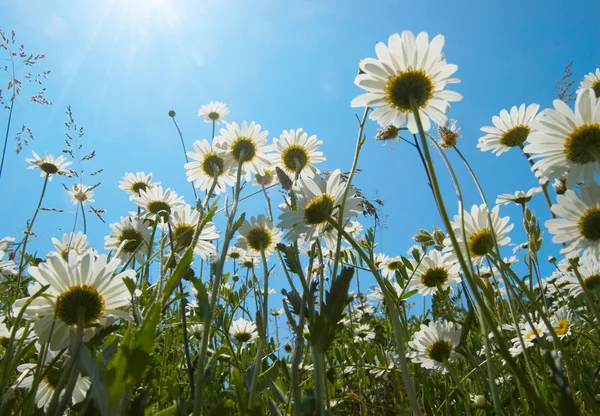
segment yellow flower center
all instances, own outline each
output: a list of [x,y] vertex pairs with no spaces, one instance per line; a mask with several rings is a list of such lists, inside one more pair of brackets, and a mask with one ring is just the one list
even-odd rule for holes
[[467,243],[469,251],[473,256],[481,257],[492,252],[494,248],[494,239],[491,231],[489,228],[485,228],[470,236]]
[[95,323],[102,317],[105,308],[105,304],[104,300],[95,287],[87,285],[72,286],[58,296],[56,300],[56,316],[68,325],[77,325],[79,321],[80,316],[85,327]]
[[322,194],[309,201],[304,209],[304,221],[307,225],[316,226],[325,223],[332,213],[334,206],[334,200],[329,194]]
[[531,331],[526,334],[525,337],[526,340],[532,340],[533,337],[534,339],[539,335],[541,335],[542,331],[541,329],[536,329],[533,331]]
[[593,290],[599,287],[600,287],[600,274],[595,274],[583,279],[583,283],[586,289],[591,290]]
[[270,231],[265,228],[252,228],[248,233],[246,237],[247,244],[252,250],[259,251],[268,249],[272,242],[271,235]]
[[153,201],[147,204],[147,210],[151,213],[163,218],[166,222],[169,218],[170,212],[171,212],[171,208],[169,204],[163,201]]
[[123,243],[124,241],[128,241],[122,246],[122,251],[129,253],[135,253],[143,242],[143,237],[141,233],[137,230],[133,229],[124,229],[119,236],[118,239],[119,244]]
[[135,182],[137,183],[132,184],[130,188],[132,191],[139,195],[143,189],[145,192],[148,188],[148,184],[144,182]]
[[596,98],[600,98],[600,79],[593,84],[592,88],[594,91]]
[[444,340],[438,340],[430,345],[427,349],[426,354],[430,359],[440,362],[447,362],[451,355],[452,347],[448,341]]
[[58,166],[52,163],[47,162],[43,162],[39,164],[40,169],[49,174],[56,174],[59,170]]
[[600,124],[587,124],[576,128],[566,139],[564,150],[566,157],[570,162],[581,165],[596,161],[600,161]]
[[309,159],[307,151],[304,147],[296,145],[291,145],[282,152],[281,158],[285,167],[288,171],[295,172],[300,172],[307,166]]
[[389,78],[385,91],[385,97],[387,102],[396,109],[403,112],[408,112],[412,111],[410,100],[414,98],[417,108],[424,108],[433,95],[433,84],[430,78],[424,70],[419,70],[409,69]]
[[220,116],[221,115],[217,112],[211,112],[208,114],[208,118],[214,121],[215,121],[219,120]]
[[528,136],[531,130],[528,126],[524,125],[520,125],[515,127],[514,127],[503,134],[500,139],[500,143],[508,147],[512,147],[519,146],[524,143]]
[[558,321],[555,330],[556,334],[560,336],[566,335],[569,329],[570,325],[569,321],[567,319],[563,319]]
[[247,137],[241,136],[235,140],[231,146],[231,150],[234,160],[239,163],[244,163],[250,161],[255,157],[256,153],[256,147],[254,141]]
[[187,224],[181,224],[173,229],[174,237],[177,246],[182,247],[187,247],[191,245],[195,231],[195,227],[191,225]]
[[241,332],[237,332],[234,334],[234,338],[238,341],[242,343],[246,342],[250,340],[252,336],[250,333],[243,331],[239,331]]
[[448,272],[445,268],[441,267],[428,268],[422,275],[421,278],[421,283],[427,287],[433,288],[444,284],[448,279]]
[[595,208],[588,209],[582,216],[578,224],[578,228],[580,233],[588,240],[592,241],[596,241],[600,239],[600,208],[594,207]]
[[210,177],[214,178],[223,174],[224,172],[224,158],[219,157],[216,153],[212,152],[206,154],[202,163],[202,169],[205,174]]

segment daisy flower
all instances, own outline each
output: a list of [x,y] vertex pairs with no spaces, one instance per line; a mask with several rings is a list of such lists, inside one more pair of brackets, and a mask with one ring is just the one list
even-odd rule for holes
[[263,174],[255,174],[255,180],[253,184],[258,186],[267,187],[274,184],[278,182],[278,178],[275,169],[269,168],[264,171]]
[[72,164],[62,155],[56,158],[52,155],[44,154],[44,156],[40,158],[35,151],[32,151],[33,157],[25,160],[32,165],[27,168],[30,169],[40,169],[40,176],[43,177],[48,175],[48,180],[52,180],[52,175],[69,175],[71,170],[65,169]]
[[191,325],[189,330],[190,334],[191,334],[199,338],[202,333],[204,329],[204,327],[202,323],[198,323],[198,324]]
[[240,164],[242,170],[241,175],[249,182],[252,174],[263,174],[270,166],[270,156],[265,153],[269,150],[267,143],[268,131],[261,131],[261,125],[254,122],[248,124],[245,120],[240,127],[237,123],[227,124],[225,128],[220,130],[221,137],[215,138],[215,146],[226,152],[225,160],[227,165],[232,165],[236,170]]
[[[461,215],[454,216],[454,220],[451,225],[462,250],[468,250],[469,254],[476,265],[480,265],[485,256],[493,252],[495,248],[494,243],[494,236],[492,232],[492,228],[496,235],[496,240],[499,247],[506,245],[511,241],[507,234],[515,226],[509,223],[511,217],[499,217],[499,206],[494,207],[490,213],[485,203],[479,206],[473,205],[470,213],[463,210],[465,233],[463,234]],[[446,238],[444,252],[453,252],[452,245],[449,238]],[[490,226],[488,215],[491,217],[493,227]]]
[[205,138],[204,140],[194,142],[193,145],[195,152],[186,152],[187,155],[192,161],[184,165],[186,172],[188,182],[194,182],[194,186],[203,191],[207,191],[211,188],[216,176],[217,180],[214,190],[216,195],[226,190],[226,185],[232,186],[235,182],[234,169],[230,159],[226,157],[226,151],[218,147],[214,141],[212,146]]
[[198,117],[203,117],[205,122],[209,123],[213,122],[218,123],[222,122],[225,123],[225,118],[230,112],[225,103],[215,101],[211,101],[210,103],[205,105],[201,105],[201,106],[198,112]]
[[510,114],[506,109],[501,110],[500,115],[492,117],[493,126],[482,127],[480,130],[487,134],[479,139],[477,146],[482,151],[486,151],[490,150],[498,156],[514,147],[522,146],[532,131],[531,127],[539,108],[539,104],[531,104],[527,107],[522,103],[520,107],[514,106],[510,109]]
[[[173,236],[176,248],[183,249],[190,246],[200,218],[200,213],[196,210],[192,210],[190,204],[183,206],[179,206],[174,208],[171,214],[171,221]],[[194,253],[198,255],[204,260],[211,255],[216,253],[216,248],[210,241],[218,239],[219,235],[215,226],[211,221],[204,225],[194,249]]]
[[228,250],[227,254],[227,258],[236,261],[238,261],[246,255],[245,251],[239,248],[235,247],[230,247]]
[[356,343],[365,342],[369,342],[369,341],[374,339],[375,338],[375,334],[371,328],[368,324],[363,324],[354,329],[354,342]]
[[237,340],[238,342],[243,343],[251,342],[258,337],[257,327],[254,322],[245,320],[243,317],[234,321],[232,321],[229,330],[229,334]]
[[415,363],[420,363],[422,367],[447,373],[448,364],[453,362],[459,357],[455,350],[459,344],[461,331],[455,328],[454,324],[450,322],[441,323],[436,321],[430,321],[428,325],[421,324],[421,330],[414,335],[414,340],[407,343],[414,351],[407,356]]
[[13,246],[15,239],[11,237],[5,237],[1,239],[0,240],[0,250],[5,251],[9,250]]
[[460,283],[459,271],[460,267],[451,253],[447,253],[443,255],[438,251],[433,249],[418,262],[411,260],[415,268],[413,275],[409,283],[409,288],[418,290],[421,295],[425,296],[430,294],[434,295],[439,289],[444,290],[449,287],[449,283]]
[[575,111],[571,110],[568,105],[560,100],[554,100],[554,109],[545,109],[542,115],[537,117],[533,127],[534,131],[528,138],[529,144],[524,148],[524,152],[531,154],[531,158],[537,160],[532,168],[538,178],[556,179],[564,173],[568,172],[566,184],[567,188],[571,189],[579,182],[593,182],[595,174],[600,173],[600,101],[594,97],[594,92],[590,89],[586,89],[576,96]]
[[266,216],[261,214],[257,217],[251,217],[250,222],[246,221],[241,225],[236,247],[245,250],[247,256],[252,256],[256,257],[260,256],[263,250],[266,257],[273,254],[275,247],[281,240],[281,231],[273,225],[273,224]]
[[594,256],[589,255],[580,259],[580,263],[577,270],[581,277],[583,284],[583,288],[571,267],[568,273],[556,282],[556,285],[566,290],[571,297],[576,298],[583,294],[584,288],[589,291],[591,291],[600,288],[600,261]]
[[[105,323],[107,320],[120,318],[129,319],[129,314],[118,309],[131,303],[131,295],[123,281],[124,277],[135,278],[135,272],[131,270],[113,276],[121,261],[113,258],[109,263],[106,255],[100,255],[96,260],[90,250],[79,257],[71,251],[66,262],[58,253],[50,252],[44,262],[40,263],[38,267],[32,266],[28,268],[29,274],[42,286],[49,285],[45,295],[34,299],[24,312],[24,318],[34,321],[33,325],[41,343],[49,342],[52,350],[61,350],[70,344],[70,334],[79,323],[84,325],[84,340],[89,339],[94,333],[92,325]],[[15,315],[20,312],[28,298],[22,298],[15,301],[13,308]],[[53,326],[52,339],[49,334]]]
[[79,232],[76,234],[70,233],[69,235],[65,234],[62,235],[62,240],[57,240],[59,239],[53,237],[51,241],[54,247],[59,254],[66,260],[68,256],[69,251],[73,251],[78,255],[82,254],[91,249],[87,240],[87,236],[81,232]]
[[260,264],[260,260],[259,257],[249,256],[245,255],[247,256],[242,257],[239,259],[239,263],[242,267],[253,270],[253,269],[258,268]]
[[551,322],[555,332],[560,339],[562,339],[570,335],[571,335],[571,327],[574,321],[572,311],[568,307],[564,306],[557,310],[552,318]]
[[445,114],[449,107],[448,101],[460,101],[463,97],[456,92],[445,90],[446,84],[461,82],[450,77],[459,67],[447,63],[442,54],[444,39],[443,35],[438,35],[429,42],[428,33],[420,32],[417,37],[410,31],[404,31],[402,35],[394,34],[389,37],[388,46],[380,42],[376,46],[377,59],[369,58],[362,60],[359,65],[361,72],[355,79],[355,84],[367,92],[352,100],[351,107],[379,107],[370,114],[370,120],[376,120],[380,126],[385,127],[391,124],[400,127],[406,123],[409,131],[415,135],[418,131],[416,121],[411,108],[411,100],[414,100],[422,121],[424,130],[429,130],[431,126],[430,119],[439,125],[444,125],[447,119]]
[[[528,322],[521,323],[519,330],[520,330],[524,345],[524,348],[528,348],[534,345],[534,342],[538,340],[538,337],[543,338],[547,332],[547,329],[544,324],[540,322],[536,322],[532,321],[533,326]],[[522,347],[519,337],[512,338],[513,347],[518,349],[518,345]]]
[[162,221],[168,221],[170,217],[171,211],[174,207],[184,204],[183,197],[178,197],[177,193],[169,189],[163,192],[162,186],[158,185],[146,190],[140,190],[140,195],[133,197],[138,206],[146,210],[146,215],[149,219],[156,220],[158,216]]
[[145,191],[155,186],[160,185],[160,182],[152,182],[152,173],[146,174],[143,172],[129,173],[128,171],[124,176],[118,187],[126,192],[130,195],[129,199],[133,200],[135,197],[140,195],[140,191],[144,190]]
[[[334,170],[327,180],[318,175],[312,178],[308,178],[300,183],[300,197],[295,211],[286,206],[282,206],[282,212],[279,218],[280,222],[279,227],[289,230],[285,237],[292,240],[302,237],[307,242],[313,242],[322,235],[329,224],[327,220],[331,217],[337,218],[339,208],[342,203],[346,186],[345,182],[341,181],[341,170]],[[350,192],[346,200],[343,218],[351,217],[361,212],[360,205],[361,199]]]
[[111,233],[104,238],[105,242],[104,247],[107,250],[115,250],[119,258],[126,264],[133,255],[136,261],[141,264],[145,261],[144,257],[147,253],[151,238],[151,232],[145,220],[136,216],[130,217],[120,217],[120,222],[110,224]]
[[278,138],[273,139],[272,149],[274,152],[271,156],[273,165],[282,169],[290,178],[298,177],[302,179],[313,177],[319,171],[313,164],[322,162],[326,160],[322,152],[316,151],[322,143],[315,135],[308,136],[302,129],[285,131]]
[[16,267],[15,263],[11,260],[3,260],[5,254],[3,250],[0,250],[0,280],[2,280],[2,277],[5,276],[15,275],[17,274]]
[[[42,373],[45,373],[45,377],[39,381],[35,395],[35,402],[38,408],[43,408],[47,409],[64,370],[58,366],[55,360],[57,353],[47,350],[45,356]],[[37,364],[26,363],[18,366],[16,370],[22,373],[18,380],[16,387],[31,389],[33,385],[35,372]],[[84,400],[91,385],[91,380],[87,377],[83,377],[78,373],[77,378],[71,399],[71,404],[77,404]],[[59,397],[63,398],[65,386]],[[36,344],[39,353],[40,345]]]
[[370,370],[370,374],[374,376],[375,378],[379,378],[387,374],[390,370],[394,368],[395,364],[391,353],[385,351],[385,360],[380,360],[379,356],[375,356],[375,368]]
[[460,136],[461,129],[457,127],[457,122],[453,119],[448,119],[444,125],[438,125],[439,142],[441,146],[446,149],[450,149],[456,146],[457,141]]
[[513,202],[520,205],[524,205],[532,199],[536,195],[542,192],[542,187],[535,187],[525,191],[517,191],[512,194],[502,194],[498,196],[496,200],[496,204],[502,204],[507,205]]
[[285,312],[283,308],[279,308],[277,309],[272,309],[270,312],[271,315],[275,317],[277,317],[281,315]]
[[580,84],[580,89],[576,92],[581,93],[584,89],[589,89],[593,90],[594,94],[595,94],[596,98],[600,98],[600,68],[597,68],[595,72],[588,73],[584,78],[584,80]]
[[547,220],[545,224],[548,229],[554,236],[552,241],[556,243],[568,243],[565,247],[561,249],[561,254],[571,256],[578,255],[582,250],[584,256],[589,254],[596,257],[600,257],[600,185],[594,182],[580,185],[580,194],[572,190],[568,190],[564,195],[557,196],[557,204],[552,205],[551,209],[559,218]]
[[379,266],[381,273],[382,277],[390,280],[395,278],[396,271],[405,267],[401,256],[391,258],[386,256],[381,262]]
[[91,202],[95,202],[93,198],[94,194],[93,187],[89,187],[82,184],[75,183],[70,190],[67,191],[71,199],[71,200],[74,205],[85,204]]

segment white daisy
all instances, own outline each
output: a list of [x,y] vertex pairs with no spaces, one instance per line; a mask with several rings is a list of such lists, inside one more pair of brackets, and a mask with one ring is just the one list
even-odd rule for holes
[[[464,210],[464,222],[465,232],[463,235],[461,215],[454,216],[454,220],[451,225],[463,254],[467,249],[475,265],[480,265],[486,255],[491,254],[494,250],[494,238],[488,217],[488,212],[491,217],[497,243],[499,247],[503,246],[509,243],[511,239],[506,235],[515,226],[509,223],[511,217],[499,217],[499,206],[495,206],[490,213],[485,203],[479,206],[473,205],[470,213]],[[454,252],[449,238],[446,238],[444,252]]]
[[271,167],[262,172],[264,174],[255,174],[255,179],[253,185],[261,186],[266,187],[276,184],[278,181],[277,172]]
[[247,256],[261,256],[261,251],[263,251],[267,257],[274,253],[275,246],[281,241],[282,232],[277,228],[273,224],[266,216],[261,214],[257,217],[251,217],[250,222],[246,221],[241,225],[237,242],[236,247],[245,250]]
[[[330,216],[336,218],[343,199],[346,185],[341,179],[341,170],[334,170],[326,181],[319,175],[303,180],[300,185],[300,197],[297,203],[297,210],[292,210],[286,206],[281,206],[282,212],[279,218],[280,222],[279,227],[289,230],[285,237],[291,240],[302,238],[308,242],[312,242],[322,235],[329,224],[327,220]],[[360,205],[361,199],[357,197],[350,191],[344,207],[343,218],[351,217],[361,212]]]
[[356,343],[365,342],[369,342],[369,341],[374,339],[375,338],[375,334],[374,332],[368,324],[362,324],[354,329],[354,342]]
[[[581,258],[577,269],[581,277],[584,286],[587,291],[593,291],[600,288],[600,262],[596,256],[590,255]],[[583,289],[577,277],[574,273],[571,266],[569,268],[567,274],[557,281],[556,285],[561,288],[563,287],[571,297],[576,298],[583,294]]]
[[208,191],[217,176],[217,181],[214,189],[215,195],[225,191],[227,185],[232,186],[235,181],[234,168],[231,160],[226,157],[226,150],[219,148],[214,141],[212,146],[207,140],[193,142],[194,152],[186,152],[187,155],[192,161],[184,165],[186,172],[188,182],[194,182],[194,186],[203,191]]
[[70,233],[69,235],[65,234],[62,235],[62,240],[57,240],[59,239],[53,237],[51,240],[56,251],[60,253],[62,257],[66,260],[68,256],[69,251],[74,251],[77,255],[82,254],[91,249],[87,240],[87,236],[81,232],[79,232],[76,234]]
[[486,151],[490,150],[498,156],[514,147],[522,146],[532,131],[532,124],[539,109],[539,104],[531,104],[527,107],[521,103],[520,107],[514,106],[510,109],[510,113],[504,109],[500,111],[500,115],[492,117],[493,126],[482,127],[481,130],[487,134],[479,139],[477,146],[482,151]]
[[225,123],[225,118],[230,112],[225,103],[215,101],[211,101],[210,103],[205,105],[201,105],[201,106],[198,112],[198,117],[204,117],[205,122],[209,123],[213,122],[218,123],[222,122]]
[[46,154],[41,158],[32,150],[33,158],[27,159],[25,160],[32,165],[27,168],[30,169],[41,169],[40,176],[43,177],[48,175],[48,180],[52,180],[52,175],[69,175],[71,170],[65,169],[73,163],[69,161],[62,155],[56,158],[52,155]]
[[200,324],[194,324],[190,326],[189,330],[190,334],[191,334],[199,338],[200,338],[201,335],[204,329],[204,327],[202,323],[198,323]]
[[355,84],[367,92],[352,100],[351,107],[379,107],[370,114],[370,119],[377,121],[380,126],[385,127],[391,124],[400,127],[406,123],[410,132],[415,134],[419,131],[411,107],[410,100],[414,99],[426,131],[430,129],[431,124],[430,119],[439,125],[444,125],[447,119],[445,114],[449,107],[448,101],[460,101],[463,97],[456,92],[445,90],[446,84],[461,82],[457,79],[449,77],[459,68],[455,65],[448,64],[441,53],[445,38],[441,35],[436,36],[430,43],[427,33],[421,32],[416,38],[412,32],[404,31],[401,37],[398,33],[391,35],[387,46],[381,42],[376,45],[377,59],[369,58],[362,60],[359,65],[361,72],[355,79]]
[[[48,349],[45,355],[43,374],[45,373],[45,377],[39,381],[35,395],[35,402],[38,408],[47,408],[55,391],[64,370],[55,362],[56,354]],[[18,380],[16,387],[31,389],[33,385],[35,371],[37,364],[27,364],[19,365],[16,370],[22,373]],[[71,399],[71,404],[77,404],[84,400],[91,385],[91,380],[87,377],[83,377],[78,373],[77,378]],[[64,389],[59,396],[61,399],[64,394]],[[35,344],[39,354],[39,344]]]
[[532,168],[538,178],[556,179],[565,172],[569,172],[567,178],[567,188],[572,188],[579,182],[593,182],[595,174],[600,173],[600,101],[594,97],[594,91],[587,89],[577,95],[574,112],[562,100],[554,100],[554,109],[546,109],[536,120],[533,126],[534,132],[528,137],[529,143],[523,150],[532,155],[531,158],[537,160]]
[[[200,218],[198,210],[192,210],[190,204],[184,206],[179,206],[174,208],[171,214],[171,221],[173,236],[175,243],[176,249],[184,249],[190,246]],[[207,222],[200,233],[197,243],[194,248],[194,253],[205,259],[216,253],[216,248],[210,241],[218,239],[219,235],[215,226],[212,222]]]
[[155,186],[160,185],[160,182],[152,182],[152,173],[146,174],[143,172],[139,172],[133,173],[127,172],[124,176],[118,187],[126,192],[130,195],[129,199],[133,200],[135,197],[140,195],[140,191],[149,189]]
[[383,277],[390,280],[395,278],[396,271],[405,268],[403,261],[401,256],[397,256],[392,258],[387,256],[379,263],[379,268]]
[[571,335],[571,328],[573,324],[574,320],[573,313],[568,307],[564,306],[559,309],[555,311],[554,315],[551,321],[552,325],[557,336],[561,339]]
[[[129,270],[113,277],[114,273],[121,261],[114,259],[108,262],[105,254],[96,259],[90,250],[79,257],[71,250],[67,262],[57,253],[49,253],[45,262],[40,263],[38,267],[30,266],[28,270],[31,276],[42,286],[49,285],[45,295],[34,299],[24,312],[24,318],[34,321],[34,328],[42,344],[49,341],[50,349],[59,350],[68,346],[70,342],[70,334],[80,322],[85,326],[84,341],[93,335],[92,325],[111,319],[118,318],[130,319],[126,312],[116,309],[130,304],[131,296],[123,281],[124,277],[135,278],[135,271]],[[29,298],[23,298],[15,301],[12,309],[17,315]],[[53,326],[52,338],[49,332]]]
[[572,190],[568,190],[564,195],[557,196],[557,204],[552,205],[551,209],[559,218],[547,220],[545,224],[548,229],[554,236],[552,241],[556,243],[568,243],[565,247],[561,249],[561,254],[571,256],[578,255],[582,250],[584,256],[589,254],[596,257],[600,257],[600,185],[594,182],[580,185],[580,194]]
[[239,261],[240,266],[241,266],[248,269],[253,269],[251,270],[258,268],[260,265],[260,258],[258,257],[253,256],[249,256],[245,256],[240,258]]
[[17,273],[16,266],[13,260],[3,260],[4,256],[4,251],[0,250],[0,280],[2,280],[2,277],[5,276],[16,275]]
[[94,194],[93,187],[89,187],[83,184],[75,183],[70,190],[67,191],[70,197],[73,204],[75,205],[84,204],[92,202],[95,202],[93,198]]
[[145,263],[144,257],[148,252],[151,236],[151,232],[146,221],[136,216],[131,217],[120,217],[120,222],[110,224],[111,233],[104,238],[105,242],[104,247],[107,250],[115,250],[121,260],[126,264],[133,255],[139,264]]
[[414,260],[411,261],[415,268],[413,275],[409,283],[409,287],[416,290],[423,296],[435,294],[439,289],[444,290],[452,283],[456,284],[460,283],[461,279],[459,275],[460,267],[451,253],[447,253],[443,255],[437,250],[433,249],[418,262]]
[[5,251],[11,249],[14,243],[15,239],[11,237],[5,237],[1,239],[0,240],[0,250]]
[[169,221],[171,210],[175,207],[184,204],[183,197],[178,197],[177,193],[169,189],[163,192],[162,186],[158,185],[146,190],[140,190],[140,195],[134,197],[135,203],[146,211],[146,216],[154,221],[158,217],[163,221]]
[[542,187],[534,187],[525,192],[519,190],[512,194],[502,194],[498,196],[496,200],[496,204],[502,204],[507,205],[513,202],[520,205],[523,205],[530,201],[534,196],[542,192]]
[[584,78],[584,79],[580,84],[579,90],[577,92],[579,95],[583,90],[588,89],[592,89],[595,94],[596,98],[600,98],[600,68],[597,68],[595,72],[588,73]]
[[245,251],[237,247],[233,246],[228,249],[227,255],[228,259],[235,260],[233,261],[238,261],[243,257],[246,255]]
[[273,139],[272,150],[275,152],[271,155],[273,166],[279,167],[292,178],[297,176],[302,179],[313,177],[319,171],[313,164],[322,162],[326,160],[322,152],[316,151],[322,143],[315,135],[308,136],[302,129],[285,131],[278,138]]
[[[547,332],[547,328],[542,322],[538,322],[532,321],[531,324],[528,322],[524,322],[520,324],[520,330],[524,345],[524,348],[529,348],[534,345],[538,338],[543,338]],[[518,351],[519,346],[523,347],[518,336],[512,339],[514,349],[515,347]]]
[[384,357],[385,355],[385,360],[380,360],[379,356],[375,356],[375,367],[369,371],[375,378],[379,378],[385,375],[390,372],[390,370],[394,368],[395,364],[394,365],[394,360],[390,352],[385,352]]
[[459,344],[461,331],[455,328],[454,324],[447,321],[443,323],[435,321],[430,321],[428,325],[421,324],[421,330],[414,335],[414,340],[407,343],[414,351],[407,356],[415,363],[420,363],[422,367],[447,373],[448,364],[453,362],[459,357],[455,350]]
[[243,343],[251,342],[258,337],[257,327],[255,323],[251,321],[248,321],[243,318],[239,318],[238,320],[232,321],[229,330],[229,334],[237,340],[238,342]]
[[240,127],[237,123],[227,124],[225,128],[220,130],[221,136],[215,138],[215,146],[225,151],[226,155],[225,160],[227,165],[232,165],[236,170],[241,163],[242,170],[241,175],[249,182],[252,174],[263,174],[270,166],[270,156],[265,153],[270,149],[267,144],[268,131],[261,131],[261,125],[251,122],[249,126],[245,120]]

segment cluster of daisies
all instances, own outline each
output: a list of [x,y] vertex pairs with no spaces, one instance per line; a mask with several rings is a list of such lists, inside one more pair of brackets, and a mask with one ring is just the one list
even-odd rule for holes
[[[560,338],[568,337],[580,311],[571,309],[569,304],[600,285],[600,186],[596,180],[600,167],[600,69],[586,77],[577,93],[574,110],[561,100],[555,100],[553,108],[538,113],[539,104],[516,106],[493,117],[493,125],[480,129],[487,134],[479,139],[478,148],[500,155],[517,146],[529,159],[541,187],[499,196],[494,207],[475,205],[453,217],[451,226],[455,241],[438,230],[434,236],[435,244],[423,244],[409,249],[409,259],[376,254],[373,263],[399,303],[415,292],[425,297],[453,291],[463,281],[458,252],[468,255],[469,264],[481,280],[487,280],[500,297],[508,295],[497,277],[517,259],[500,259],[499,249],[510,244],[511,218],[500,216],[500,205],[514,203],[525,207],[533,197],[546,191],[551,180],[558,196],[551,208],[554,217],[545,223],[555,242],[562,244],[563,261],[555,262],[557,271],[531,288],[546,301],[551,325],[534,315],[524,317],[518,325],[505,324],[500,329],[510,336],[513,356],[550,339],[550,331]],[[48,406],[68,355],[68,348],[79,335],[84,343],[115,322],[132,322],[131,304],[139,294],[126,283],[139,284],[134,266],[150,263],[158,245],[176,258],[189,248],[204,260],[217,255],[216,241],[221,236],[214,223],[204,221],[200,200],[187,203],[175,191],[153,181],[151,172],[126,173],[119,185],[138,210],[112,224],[103,246],[111,255],[100,254],[89,246],[86,234],[78,233],[51,239],[55,249],[42,261],[27,268],[33,282],[27,288],[29,296],[14,301],[13,313],[31,322],[32,332],[21,331],[17,336],[35,340],[41,358],[38,364],[21,364],[16,387],[31,388],[37,365],[48,367],[35,396],[38,407]],[[300,129],[284,131],[269,143],[269,133],[255,122],[225,122],[230,110],[221,102],[212,102],[201,107],[198,115],[213,126],[213,139],[195,141],[184,166],[188,180],[208,198],[231,190],[237,199],[242,186],[253,181],[264,189],[279,182],[285,190],[277,218],[273,214],[252,216],[240,225],[235,245],[222,254],[233,261],[234,274],[238,266],[251,270],[264,265],[282,240],[295,242],[303,254],[313,255],[316,246],[322,248],[323,262],[333,263],[342,238],[358,240],[363,226],[353,218],[363,211],[363,200],[339,170],[321,172],[316,165],[324,161],[320,140]],[[457,143],[458,129],[446,116],[450,103],[463,98],[445,87],[460,81],[452,77],[458,66],[448,63],[442,53],[445,38],[407,31],[390,36],[388,43],[377,43],[375,50],[377,58],[362,59],[355,83],[366,92],[352,100],[352,107],[371,107],[370,119],[377,121],[385,134],[397,135],[404,126],[413,134],[437,124],[444,147],[451,148]],[[421,325],[409,345],[408,358],[425,368],[445,373],[457,359],[462,329],[454,322],[433,320]],[[358,296],[341,323],[356,344],[375,342],[378,333],[370,323],[378,308]],[[70,164],[63,156],[37,155],[27,161],[48,181],[55,175],[71,175]],[[256,323],[242,317],[231,319],[226,332],[242,346],[260,337]],[[19,274],[10,250],[15,239],[0,239],[0,277]],[[371,375],[381,378],[394,368],[399,357],[383,351],[375,357]],[[94,188],[77,183],[67,191],[76,205],[93,202]],[[91,384],[89,378],[78,376],[72,399],[73,404],[84,399]],[[365,299],[383,304],[382,287],[373,287]],[[205,331],[202,324],[193,321],[189,332],[197,337]],[[2,319],[0,323],[0,338],[11,333]],[[343,248],[341,258],[357,258],[351,249]],[[307,276],[319,271],[319,266],[313,264],[304,271]],[[192,300],[188,313],[192,318],[195,304]],[[280,308],[272,313],[275,318],[283,312]],[[224,125],[215,136],[215,125]]]

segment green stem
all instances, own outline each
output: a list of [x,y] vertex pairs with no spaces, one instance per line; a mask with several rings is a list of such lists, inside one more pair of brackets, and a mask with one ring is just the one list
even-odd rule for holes
[[50,174],[46,173],[42,189],[38,203],[36,209],[32,218],[26,230],[21,252],[20,260],[17,278],[15,292],[15,299],[19,298],[20,289],[20,285],[24,266],[26,251],[27,244],[29,240],[34,223],[40,209],[45,193]]
[[[232,229],[238,205],[241,188],[241,179],[242,163],[241,161],[238,167],[235,189],[234,192],[234,199],[231,212],[227,220],[226,231],[221,254],[213,281],[211,292],[210,306],[203,321],[204,327],[202,335],[201,346],[198,361],[195,386],[195,397],[193,411],[193,416],[200,416],[202,411],[203,391],[205,366],[209,337],[212,314],[215,308],[218,296],[218,291],[229,245],[234,233]],[[243,161],[243,151],[239,160]]]
[[83,228],[83,234],[87,234],[87,226],[85,214],[83,203],[83,202],[80,201],[80,205],[82,214]]
[[[176,121],[175,116],[171,117],[178,132],[182,146],[186,163],[189,163],[189,160],[187,156],[187,152],[183,137],[183,135]],[[193,182],[191,182],[192,187],[194,195],[196,200],[198,199],[198,196]]]
[[420,416],[422,413],[415,393],[412,379],[409,372],[404,343],[405,343],[395,301],[393,296],[389,291],[387,286],[380,275],[378,270],[369,256],[364,252],[362,248],[331,216],[327,221],[341,233],[346,240],[355,250],[367,265],[374,276],[384,295],[384,301],[392,322],[395,338],[396,347],[398,352],[398,358],[400,363],[402,379],[409,399],[414,416]]
[[249,392],[248,403],[248,408],[253,409],[254,395],[255,397],[257,382],[262,369],[262,364],[264,345],[267,340],[268,314],[268,286],[269,270],[264,250],[261,249],[261,256],[263,265],[264,273],[263,299],[262,312],[262,322],[261,335],[256,355],[252,379]]
[[[444,204],[428,147],[426,137],[415,100],[411,98],[410,102],[419,132],[419,137],[431,183],[432,190],[437,207],[452,244],[458,261],[463,271],[463,274],[468,283],[476,302],[480,307],[482,318],[488,321],[490,329],[498,341],[499,351],[502,356],[507,362],[513,371],[517,380],[523,384],[526,391],[531,392],[533,389],[528,381],[509,352],[502,335],[498,330],[492,317],[481,295],[477,289],[477,285],[463,256],[459,245]],[[544,401],[537,394],[532,394],[530,397],[542,414],[552,414]]]

